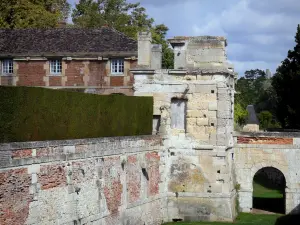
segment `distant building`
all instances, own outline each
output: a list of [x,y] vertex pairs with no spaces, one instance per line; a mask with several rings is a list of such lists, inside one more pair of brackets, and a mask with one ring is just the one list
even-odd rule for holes
[[137,41],[111,28],[105,27],[98,29],[61,28],[53,29],[20,29],[14,30],[0,29],[0,85],[25,86],[37,86],[53,88],[63,88],[80,89],[85,92],[102,94],[121,93],[128,95],[132,94],[133,77],[129,70],[135,67],[137,63],[138,47]]
[[269,80],[272,76],[272,74],[270,70],[268,68],[266,71],[266,76]]

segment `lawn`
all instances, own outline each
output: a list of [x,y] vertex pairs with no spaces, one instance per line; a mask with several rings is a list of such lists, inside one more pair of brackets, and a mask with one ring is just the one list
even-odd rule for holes
[[262,198],[283,198],[283,191],[281,187],[275,187],[264,180],[263,179],[265,178],[259,178],[259,177],[253,181],[253,197]]
[[277,186],[271,183],[265,178],[260,176],[256,176],[254,179],[253,186],[253,208],[261,210],[275,213],[280,214],[284,214],[285,212],[285,207],[284,190],[284,186]]
[[230,224],[239,225],[254,225],[252,224],[261,225],[273,225],[277,222],[276,221],[278,217],[279,219],[280,215],[261,215],[253,214],[241,213],[238,217],[234,223],[216,222],[183,222],[167,223],[163,225],[232,225]]

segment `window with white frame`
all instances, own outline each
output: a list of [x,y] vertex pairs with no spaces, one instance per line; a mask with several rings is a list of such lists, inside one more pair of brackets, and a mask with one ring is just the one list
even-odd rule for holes
[[56,75],[60,75],[62,72],[62,61],[57,59],[53,60],[50,60],[50,74]]
[[123,74],[124,72],[124,60],[122,59],[112,59],[111,62],[111,74],[115,75],[118,74]]
[[9,74],[13,74],[13,60],[9,59],[5,59],[7,60],[2,60],[2,74],[4,75]]

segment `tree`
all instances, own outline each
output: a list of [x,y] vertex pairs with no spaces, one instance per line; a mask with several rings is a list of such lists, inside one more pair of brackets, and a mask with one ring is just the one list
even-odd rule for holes
[[[245,76],[238,79],[236,86],[237,93],[235,99],[235,122],[239,125],[243,125],[244,122],[241,109],[246,110],[247,105],[254,105],[257,114],[263,111],[267,111],[271,114],[271,118],[272,118],[270,123],[266,123],[263,120],[263,128],[278,127],[277,120],[275,116],[275,112],[276,102],[276,94],[271,84],[271,80],[266,77],[266,73],[263,70],[257,69],[253,70],[245,71]],[[265,113],[261,114],[265,116]]]
[[163,24],[159,24],[161,25],[156,25],[156,26],[152,28],[152,31],[153,43],[162,45],[162,68],[169,69],[173,69],[174,67],[174,55],[173,51],[169,46],[166,40],[166,35],[168,30],[170,30]]
[[152,18],[148,18],[145,8],[141,7],[139,3],[127,3],[126,0],[99,0],[95,1],[91,0],[80,0],[73,11],[72,15],[72,19],[75,25],[79,27],[88,27],[93,28],[102,27],[103,25],[107,25],[114,28],[119,31],[125,33],[128,37],[136,38],[137,31],[143,31],[148,30],[151,28],[154,21]]
[[263,70],[255,69],[257,70],[253,70],[245,71],[245,76],[240,78],[237,82],[236,87],[237,94],[236,99],[236,101],[240,103],[243,108],[247,108],[246,107],[251,104],[254,105],[258,103],[258,100],[260,97],[264,92],[264,86],[266,79],[266,74]]
[[12,29],[17,28],[35,28],[56,27],[59,21],[66,20],[69,14],[70,6],[67,0],[2,0],[0,3],[0,28],[8,28]]
[[153,43],[162,44],[163,52],[163,58],[162,62],[163,68],[173,68],[173,54],[166,41],[165,38],[168,28],[163,24],[153,25],[155,19],[149,18],[146,13],[146,9],[140,6],[140,3],[127,3],[126,0],[99,0],[95,1],[91,0],[80,0],[73,11],[72,15],[72,19],[75,26],[82,27],[96,28],[101,27],[104,25],[108,25],[132,38],[137,39],[137,33],[141,31],[151,31],[153,36]]
[[247,110],[240,105],[242,104],[236,103],[234,105],[234,122],[236,129],[239,126],[245,125],[246,121],[248,114]]
[[258,118],[260,123],[260,127],[264,129],[269,128],[270,128],[272,121],[273,116],[271,112],[267,111],[263,111],[259,113]]
[[293,50],[289,50],[287,57],[277,69],[272,81],[272,85],[276,93],[277,98],[276,111],[276,115],[280,122],[283,127],[288,128],[300,128],[300,105],[297,100],[300,95],[300,32],[300,25],[298,25],[296,34],[295,39],[296,45]]

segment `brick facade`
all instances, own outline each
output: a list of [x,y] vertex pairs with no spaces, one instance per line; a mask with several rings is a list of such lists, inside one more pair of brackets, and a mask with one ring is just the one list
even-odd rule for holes
[[69,61],[65,60],[62,61],[62,75],[51,75],[49,61],[43,60],[15,61],[14,62],[14,75],[0,75],[0,85],[17,86],[36,86],[57,88],[62,87],[70,88],[73,87],[86,90],[86,92],[98,94],[104,94],[121,93],[127,95],[132,95],[133,76],[130,71],[130,69],[134,68],[137,64],[136,60],[124,60],[124,74],[116,76],[111,74],[110,64],[110,60],[73,60]]

